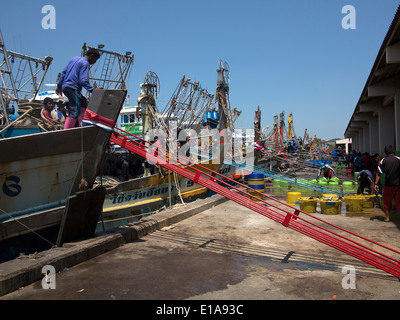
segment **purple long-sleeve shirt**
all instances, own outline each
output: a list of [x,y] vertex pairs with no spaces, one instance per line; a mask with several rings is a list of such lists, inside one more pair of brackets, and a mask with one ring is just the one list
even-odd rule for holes
[[57,85],[58,89],[63,89],[67,87],[77,90],[81,92],[82,88],[84,88],[91,93],[94,89],[89,82],[89,76],[90,64],[86,57],[73,57],[69,62],[62,72]]

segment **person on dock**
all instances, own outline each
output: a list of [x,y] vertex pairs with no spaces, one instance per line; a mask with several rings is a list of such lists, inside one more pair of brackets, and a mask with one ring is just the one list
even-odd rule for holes
[[129,164],[127,160],[126,156],[122,156],[122,163],[121,176],[120,180],[121,182],[128,181],[129,179]]
[[364,190],[367,189],[369,190],[369,194],[371,194],[372,195],[375,190],[375,187],[374,178],[370,170],[365,169],[365,170],[360,171],[357,176],[358,186],[357,190],[357,194],[364,194]]
[[376,192],[379,192],[379,186],[378,184],[380,181],[382,173],[386,175],[385,179],[385,183],[383,189],[384,209],[385,213],[385,217],[384,221],[389,223],[390,219],[389,214],[392,207],[392,200],[395,199],[396,203],[396,210],[399,215],[400,211],[400,157],[394,155],[394,149],[392,145],[385,146],[385,152],[386,156],[379,162],[376,180],[375,187]]
[[371,168],[371,157],[369,153],[367,152],[365,152],[362,156],[362,169],[365,170],[370,170]]
[[362,166],[363,162],[362,160],[361,153],[360,152],[356,154],[353,160],[354,164],[354,168],[355,172],[360,172],[362,170]]
[[69,114],[65,121],[64,129],[67,129],[80,126],[87,106],[87,101],[81,92],[84,87],[88,92],[92,92],[94,89],[89,82],[89,73],[90,65],[94,65],[100,57],[100,54],[98,50],[91,48],[86,52],[84,57],[75,57],[70,60],[62,72],[57,85],[56,93],[60,95],[64,94],[68,99],[69,103],[68,108]]
[[321,176],[322,175],[327,179],[329,180],[330,179],[334,176],[336,176],[336,172],[335,171],[332,167],[327,164],[323,164],[320,168],[317,175],[316,180],[318,180]]
[[160,136],[156,136],[154,139],[154,143],[153,143],[152,147],[154,150],[154,156],[157,157],[163,157],[165,160],[164,142],[165,140],[163,136],[161,134]]

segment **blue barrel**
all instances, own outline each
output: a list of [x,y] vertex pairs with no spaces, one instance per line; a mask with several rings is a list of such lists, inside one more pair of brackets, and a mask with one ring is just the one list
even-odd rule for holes
[[212,112],[211,111],[207,111],[206,114],[206,118],[208,119],[212,119]]
[[[265,187],[264,174],[260,173],[252,173],[252,174],[247,175],[248,185],[251,189],[256,190],[260,192],[264,193]],[[250,190],[250,192],[248,192],[258,198],[263,199],[263,196]],[[252,197],[253,200],[257,200],[255,199]]]
[[212,114],[213,121],[214,120],[218,122],[219,118],[219,115],[217,111],[213,111]]

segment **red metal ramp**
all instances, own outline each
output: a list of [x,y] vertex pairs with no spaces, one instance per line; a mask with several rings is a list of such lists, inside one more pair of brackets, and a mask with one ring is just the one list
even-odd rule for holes
[[[177,157],[171,154],[166,154],[165,150],[159,150],[157,158],[145,145],[151,145],[146,141],[136,136],[134,140],[122,134],[115,131],[109,140],[161,166],[193,181],[252,210],[285,226],[354,257],[386,272],[400,278],[400,268],[399,259],[388,255],[400,255],[399,251],[395,250],[322,220],[317,217],[298,209],[258,191],[251,189],[253,195],[248,192],[250,188],[196,163],[182,164]],[[271,201],[258,199],[254,194],[259,194]],[[387,254],[377,251],[377,249],[386,250]],[[229,182],[235,182],[237,186],[232,186]],[[377,247],[375,249],[367,246]],[[359,241],[365,242],[365,244],[360,243]],[[169,159],[168,163],[165,159]]]

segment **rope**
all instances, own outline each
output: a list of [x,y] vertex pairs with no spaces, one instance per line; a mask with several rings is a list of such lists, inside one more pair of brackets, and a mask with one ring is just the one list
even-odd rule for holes
[[[150,110],[152,117],[155,121],[158,127],[164,129],[164,132],[167,132],[167,126],[163,119],[157,116],[154,109],[155,109],[153,105],[149,104],[148,107],[149,111]],[[179,181],[176,173],[174,172],[173,171],[174,181],[175,185],[182,204],[186,205],[182,197]],[[168,138],[166,142],[166,146],[167,148],[169,147]]]
[[30,119],[38,125],[43,131],[56,130],[62,124],[54,124],[50,123],[50,120],[45,117],[43,113],[43,108],[42,110],[43,105],[40,103],[30,102],[26,102],[18,105],[18,114],[19,114],[18,118],[10,123],[1,130],[0,134],[9,128],[14,125],[22,126],[31,124],[26,122]]
[[182,204],[186,205],[186,204],[183,199],[181,193],[180,186],[177,173],[176,172],[172,172],[174,173],[174,180],[178,193],[179,196]]
[[31,232],[36,235],[43,240],[48,243],[53,247],[55,247],[57,246],[50,241],[39,234],[32,229],[27,226],[20,221],[16,219],[12,216],[3,210],[1,208],[0,211],[2,212],[12,219],[16,222],[18,223]]
[[88,184],[86,179],[84,177],[84,162],[83,160],[84,158],[83,134],[83,129],[79,131],[81,131],[81,181],[79,187],[79,188],[82,192],[83,189],[85,192],[84,196],[84,200],[86,200],[86,188]]
[[1,131],[0,129],[0,134],[11,126],[15,124],[16,123],[18,122],[16,121],[22,120],[20,119],[24,117],[29,114],[28,113],[32,112],[33,108],[31,107],[30,109],[26,111],[25,111],[20,117],[13,121],[2,129]]

